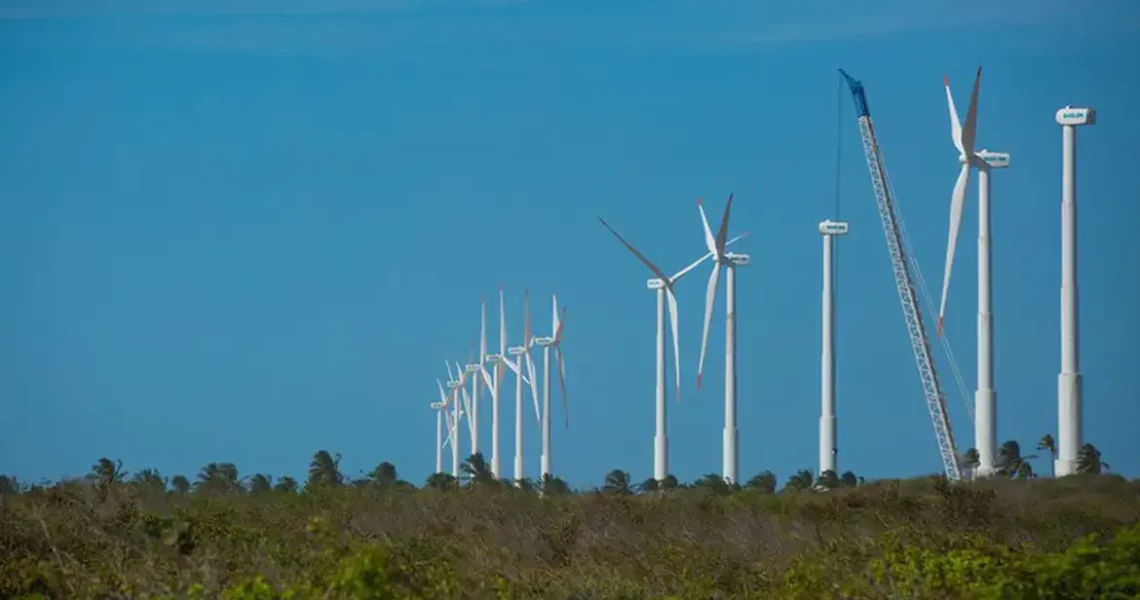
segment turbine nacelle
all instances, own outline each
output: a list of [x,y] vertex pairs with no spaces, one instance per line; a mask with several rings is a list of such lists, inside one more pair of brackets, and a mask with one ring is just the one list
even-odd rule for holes
[[497,364],[502,362],[503,358],[500,354],[490,354],[485,357],[486,362],[492,364]]
[[819,231],[822,235],[835,236],[841,236],[847,234],[849,228],[848,223],[828,220],[824,220],[819,223]]
[[1073,126],[1094,125],[1096,121],[1096,111],[1092,108],[1076,108],[1067,106],[1057,111],[1055,118],[1057,124],[1065,126]]
[[552,336],[549,337],[545,336],[537,336],[533,338],[533,343],[539,346],[545,347],[553,345],[555,340]]
[[437,402],[432,402],[430,403],[430,407],[437,410],[441,409],[445,407],[445,404],[442,402]]
[[447,382],[447,387],[451,389],[455,389],[461,387],[461,382],[452,380]]
[[657,290],[665,288],[665,283],[662,279],[658,278],[652,278],[647,280],[647,285],[648,289],[653,290]]
[[1010,153],[991,152],[987,150],[982,150],[976,153],[976,157],[982,161],[989,169],[1004,169],[1010,166]]
[[740,254],[731,252],[727,252],[724,256],[725,261],[735,267],[750,265],[750,256],[746,254]]
[[512,356],[520,356],[526,352],[526,348],[523,346],[518,346],[516,347],[512,347],[508,348],[508,353]]
[[481,364],[468,364],[465,368],[466,372],[471,374],[479,372],[481,369]]

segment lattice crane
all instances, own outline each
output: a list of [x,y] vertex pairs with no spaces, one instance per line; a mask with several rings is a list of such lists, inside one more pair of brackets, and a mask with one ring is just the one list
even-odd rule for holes
[[961,475],[956,446],[947,413],[945,398],[932,355],[930,341],[925,328],[900,229],[891,188],[883,158],[878,145],[864,89],[860,81],[854,79],[841,69],[840,74],[844,77],[853,97],[866,160],[892,264],[894,277],[913,352],[924,390],[925,398],[931,417],[946,477],[952,481],[960,481]]

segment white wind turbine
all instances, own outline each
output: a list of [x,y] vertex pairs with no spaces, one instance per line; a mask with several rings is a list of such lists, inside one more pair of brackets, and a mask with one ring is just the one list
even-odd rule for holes
[[[667,421],[666,408],[666,375],[665,308],[667,299],[672,335],[675,363],[676,397],[680,401],[681,380],[678,329],[677,331],[678,309],[673,287],[683,276],[714,255],[709,252],[671,277],[666,276],[661,270],[613,229],[603,218],[599,217],[600,222],[656,276],[647,281],[648,288],[656,292],[657,307],[656,330],[656,394],[655,398],[656,414],[654,442],[654,479],[661,482],[668,476],[668,442],[666,430]],[[734,243],[748,234],[744,234],[726,243],[726,245]]]
[[[529,293],[524,290],[524,328],[523,345],[508,348],[509,355],[517,357],[517,363],[507,360],[506,364],[516,374],[515,433],[514,479],[517,483],[525,479],[523,433],[523,383],[525,382],[530,386],[536,419],[541,427],[541,417],[536,389],[534,368],[530,353],[532,343],[529,312]],[[528,376],[523,374],[522,369],[525,360]],[[506,338],[505,325],[501,332],[502,337]],[[500,319],[504,317],[501,312]]]
[[[500,284],[499,295],[499,310],[500,336],[498,353],[486,355],[485,361],[494,365],[493,376],[484,367],[481,371],[484,381],[492,396],[492,444],[490,468],[496,478],[500,478],[500,456],[499,452],[500,428],[500,417],[499,413],[501,384],[504,367],[509,368],[517,374],[516,397],[516,471],[519,464],[521,452],[518,447],[521,436],[521,414],[522,382],[526,379],[522,376],[519,366],[508,357],[506,324],[503,289]],[[483,329],[485,333],[485,301],[484,304],[484,325]],[[485,349],[485,334],[482,344]]]
[[948,79],[944,79],[951,125],[952,140],[959,153],[959,161],[962,165],[951,201],[950,229],[938,326],[939,336],[942,331],[955,246],[961,222],[970,168],[977,168],[979,191],[977,357],[977,388],[975,394],[975,447],[978,453],[977,477],[993,476],[995,469],[996,431],[996,393],[994,389],[991,252],[990,203],[990,170],[996,168],[1008,168],[1010,159],[1009,154],[974,150],[976,139],[977,108],[981,71],[978,67],[964,126],[960,123],[949,85]]
[[700,200],[698,206],[704,230],[706,244],[715,261],[708,283],[701,349],[697,377],[698,389],[701,384],[709,330],[714,305],[719,274],[722,266],[726,271],[725,405],[725,426],[723,434],[722,467],[722,476],[728,484],[738,483],[738,432],[736,420],[736,344],[735,271],[737,267],[749,265],[750,259],[749,255],[726,252],[726,239],[733,195],[730,193],[717,235],[713,236]]
[[553,293],[552,298],[552,335],[548,337],[535,337],[533,342],[543,348],[543,370],[544,380],[543,384],[542,429],[542,442],[541,473],[543,477],[553,476],[551,462],[551,430],[550,413],[551,409],[550,394],[551,390],[550,365],[551,352],[554,351],[557,362],[564,416],[568,427],[568,414],[565,377],[565,367],[561,345],[563,328],[565,317],[565,307],[560,318],[558,310],[557,297]]
[[[442,472],[444,440],[443,435],[444,416],[446,412],[447,398],[441,384],[437,378],[437,383],[440,386],[441,402],[433,402],[429,405],[436,413],[436,419],[435,468],[434,473],[438,473]],[[450,439],[450,426],[449,429],[448,439]]]
[[[452,416],[449,422],[451,448],[452,452],[452,474],[458,480],[460,473],[461,460],[459,450],[459,423],[463,415],[468,412],[461,409],[461,396],[462,404],[466,404],[467,398],[466,392],[463,388],[467,374],[456,361],[456,375],[452,374],[451,364],[445,361],[445,365],[448,372],[448,379],[447,386],[449,390],[450,399],[448,400],[453,408]],[[467,420],[470,426],[470,419]]]

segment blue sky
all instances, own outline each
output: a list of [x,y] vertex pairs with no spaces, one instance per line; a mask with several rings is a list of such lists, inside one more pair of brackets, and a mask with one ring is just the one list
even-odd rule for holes
[[[486,295],[494,347],[496,289],[504,282],[512,344],[520,334],[522,290],[529,287],[539,332],[547,328],[551,292],[565,305],[571,429],[554,413],[555,470],[576,485],[593,485],[617,466],[645,479],[652,471],[654,302],[645,271],[595,220],[600,214],[666,271],[675,271],[705,251],[695,200],[702,195],[717,219],[729,192],[735,192],[732,231],[753,233],[736,247],[754,261],[738,278],[738,355],[741,476],[769,468],[783,478],[818,461],[820,244],[816,222],[833,216],[837,135],[841,135],[841,212],[853,232],[842,240],[838,361],[840,467],[873,478],[939,471],[938,456],[892,280],[848,93],[838,90],[838,66],[863,79],[915,251],[936,297],[956,166],[941,81],[948,74],[963,114],[975,66],[984,65],[978,144],[1012,154],[1012,169],[994,175],[993,203],[998,436],[1028,445],[1056,429],[1059,334],[1060,132],[1051,115],[1064,104],[1096,106],[1100,124],[1080,131],[1079,181],[1085,434],[1118,473],[1140,476],[1140,454],[1131,447],[1140,421],[1136,223],[1134,144],[1140,132],[1140,87],[1134,79],[1140,11],[1134,2],[969,2],[939,7],[911,3],[759,2],[294,0],[288,2],[0,0],[0,410],[0,470],[27,480],[83,473],[100,455],[122,459],[128,468],[192,474],[208,461],[234,461],[244,473],[301,474],[317,448],[340,452],[351,475],[389,459],[417,483],[433,469],[435,377],[443,377],[443,360],[465,360],[478,334],[479,300]],[[694,389],[707,265],[678,285],[684,389],[680,406],[670,396],[671,471],[684,480],[720,470],[723,417],[723,292],[718,300],[703,390]],[[971,184],[946,327],[972,398],[975,370],[976,187]],[[958,444],[972,446],[972,426],[942,353],[938,353]],[[503,465],[508,469],[513,451],[513,390],[504,399]],[[538,433],[528,413],[527,472],[538,472]],[[482,444],[490,443],[490,401],[482,408]]]

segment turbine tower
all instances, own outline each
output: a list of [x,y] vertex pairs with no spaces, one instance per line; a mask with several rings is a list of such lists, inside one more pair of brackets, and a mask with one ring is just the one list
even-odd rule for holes
[[716,293],[718,279],[721,267],[726,268],[725,406],[725,425],[723,436],[722,476],[728,484],[738,483],[738,432],[737,428],[735,338],[736,325],[735,306],[735,268],[750,264],[749,255],[725,252],[728,225],[733,195],[730,193],[717,235],[712,235],[700,198],[698,205],[704,229],[706,244],[715,261],[708,283],[701,349],[697,377],[698,389],[701,383],[709,329]]
[[[675,363],[676,396],[679,403],[681,381],[678,332],[677,328],[678,312],[673,286],[685,275],[714,254],[709,252],[671,277],[666,276],[660,269],[622,237],[603,219],[599,217],[600,222],[656,276],[647,282],[648,289],[655,290],[657,302],[656,335],[656,425],[654,439],[654,479],[660,482],[668,476],[668,442],[666,430],[667,419],[666,412],[666,377],[665,308],[667,299],[672,334]],[[746,236],[742,235],[726,244],[730,244]]]
[[[490,470],[497,480],[500,476],[500,459],[499,452],[500,430],[499,400],[500,384],[504,362],[506,358],[506,328],[504,315],[503,294],[502,284],[499,291],[500,317],[500,337],[499,352],[494,354],[486,354],[485,350],[486,346],[485,333],[486,327],[485,298],[482,305],[481,346],[484,357],[480,365],[480,372],[484,382],[491,393],[492,399],[492,432]],[[493,364],[494,375],[488,373],[485,367],[487,363]]]
[[835,413],[836,400],[834,355],[835,351],[834,335],[833,248],[835,237],[845,235],[848,231],[848,223],[826,220],[819,223],[819,231],[823,238],[822,334],[821,371],[821,406],[819,450],[819,474],[829,471],[837,474],[837,423]]
[[964,206],[965,194],[971,167],[978,169],[979,198],[978,265],[977,362],[977,388],[975,392],[975,447],[978,453],[977,477],[990,477],[995,473],[996,431],[996,393],[994,386],[991,253],[990,202],[990,170],[1009,167],[1010,154],[982,150],[975,153],[977,105],[981,71],[979,66],[964,127],[960,125],[948,80],[944,79],[951,125],[952,140],[959,153],[959,161],[962,166],[951,203],[951,229],[938,330],[941,335],[954,248]]
[[[522,345],[508,348],[509,355],[517,357],[517,363],[509,360],[505,363],[516,374],[515,425],[515,441],[514,478],[517,484],[525,479],[524,457],[523,408],[523,385],[525,381],[530,387],[537,425],[541,426],[541,417],[535,383],[534,367],[530,354],[530,348],[532,344],[529,311],[529,294],[524,289],[524,317],[525,323],[523,341]],[[525,376],[522,371],[524,360],[529,377]]]
[[564,417],[568,429],[568,419],[564,362],[561,347],[563,324],[565,316],[565,307],[560,318],[558,309],[556,293],[552,298],[552,335],[548,337],[535,337],[533,342],[543,348],[543,370],[544,380],[543,384],[542,431],[542,441],[541,474],[544,478],[549,475],[553,476],[551,461],[551,426],[550,417],[551,405],[550,398],[551,390],[550,365],[551,353],[554,352],[557,363]]
[[446,407],[446,395],[443,390],[442,385],[437,378],[437,383],[440,387],[440,392],[442,400],[439,402],[434,402],[430,404],[431,408],[436,411],[436,445],[435,468],[434,473],[442,473],[444,439],[443,441],[443,424]]
[[450,422],[450,437],[452,456],[452,474],[458,481],[461,462],[459,451],[459,422],[465,412],[461,408],[460,397],[466,402],[466,392],[463,388],[467,374],[456,364],[456,370],[455,375],[452,374],[451,365],[445,361],[449,377],[447,384],[450,395],[450,402],[453,408],[453,412]]
[[1058,457],[1055,462],[1055,476],[1064,476],[1076,473],[1078,454],[1083,442],[1082,419],[1083,415],[1082,396],[1082,379],[1079,368],[1079,322],[1077,276],[1076,127],[1096,124],[1096,111],[1092,108],[1076,108],[1067,106],[1057,111],[1054,121],[1062,127],[1063,140],[1062,157],[1062,262],[1061,305],[1061,369],[1058,386]]

